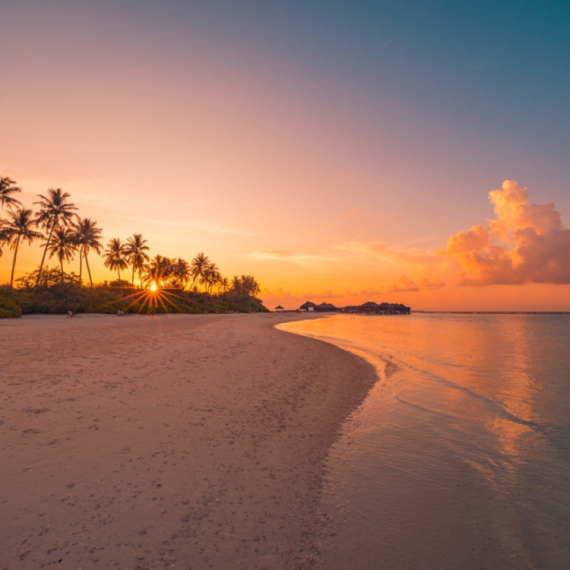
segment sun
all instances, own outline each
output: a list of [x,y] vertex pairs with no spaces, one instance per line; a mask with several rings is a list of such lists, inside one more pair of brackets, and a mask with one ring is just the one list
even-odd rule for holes
[[153,292],[156,292],[158,288],[157,284],[154,282],[153,281],[149,287],[149,290]]

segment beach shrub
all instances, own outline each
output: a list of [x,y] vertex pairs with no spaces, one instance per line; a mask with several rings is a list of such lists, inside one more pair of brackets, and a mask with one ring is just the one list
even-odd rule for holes
[[86,300],[83,289],[74,283],[59,283],[50,287],[43,287],[41,286],[36,289],[28,288],[15,290],[14,294],[22,309],[23,314],[64,314],[70,311],[76,313],[85,311]]
[[180,313],[185,314],[238,312],[242,313],[261,312],[268,312],[261,301],[251,294],[254,288],[246,285],[252,280],[245,276],[238,282],[243,284],[239,291],[235,288],[225,293],[217,295],[194,291],[187,291],[174,287],[162,289],[155,299],[149,296],[148,290],[133,286],[125,281],[116,281],[97,284],[92,287],[80,285],[79,280],[73,275],[66,276],[62,284],[60,273],[48,269],[36,288],[37,271],[17,280],[18,287],[11,292],[7,289],[17,306],[21,308],[21,314],[65,314],[69,311],[76,313],[116,314],[119,310],[126,314],[147,313]]
[[14,298],[9,294],[0,293],[0,319],[9,318],[20,318],[22,315],[22,310]]

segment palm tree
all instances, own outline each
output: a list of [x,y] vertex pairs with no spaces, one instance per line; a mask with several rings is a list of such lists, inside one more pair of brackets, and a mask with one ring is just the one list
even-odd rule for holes
[[259,285],[253,276],[247,275],[241,275],[241,288],[242,292],[250,296],[255,296],[260,293],[261,289],[260,289]]
[[97,223],[88,218],[80,219],[74,228],[74,235],[75,241],[79,248],[80,258],[80,285],[82,282],[82,260],[84,257],[87,268],[91,287],[93,286],[92,278],[88,261],[88,252],[93,249],[98,254],[100,254],[102,249],[102,245],[99,240],[102,238],[101,233],[102,229],[96,226]]
[[204,271],[210,263],[209,258],[202,253],[198,253],[191,263],[190,266],[191,275],[193,279],[192,283],[192,287],[194,287],[197,281],[201,281],[204,275]]
[[118,272],[118,279],[120,282],[120,270],[128,268],[128,263],[126,256],[125,244],[121,243],[120,239],[114,238],[109,241],[109,242],[105,251],[104,256],[105,260],[104,265],[114,272],[115,268]]
[[233,292],[239,295],[250,296],[255,296],[261,292],[259,285],[253,276],[245,275],[240,276],[242,277],[235,276],[232,281],[231,288]]
[[226,293],[229,289],[230,285],[229,281],[227,277],[224,277],[219,280],[218,285],[218,294],[222,293]]
[[174,279],[175,285],[180,286],[183,290],[191,278],[191,271],[190,266],[186,260],[179,258],[172,264],[172,275]]
[[145,285],[154,283],[159,286],[164,286],[168,279],[172,275],[173,265],[172,260],[157,254],[145,267],[144,274],[142,280]]
[[2,247],[7,241],[7,236],[5,232],[4,226],[4,222],[1,218],[0,221],[0,257],[2,256],[3,252]]
[[207,293],[209,294],[212,287],[222,278],[217,267],[214,263],[208,263],[206,267],[203,269],[201,278],[200,283],[204,285]]
[[10,289],[13,289],[13,284],[16,261],[19,246],[21,241],[27,241],[30,245],[34,239],[44,238],[43,234],[33,229],[37,225],[36,221],[32,218],[33,213],[31,209],[25,209],[22,207],[18,209],[9,211],[9,218],[3,222],[3,226],[2,233],[4,242],[9,243],[14,252],[10,282]]
[[52,235],[56,227],[70,227],[76,215],[73,211],[77,209],[74,204],[66,202],[70,194],[59,189],[48,189],[48,197],[42,195],[38,195],[42,200],[33,203],[41,205],[36,219],[37,225],[41,227],[48,232],[48,238],[44,245],[44,250],[39,268],[36,287],[40,280],[46,254],[51,242]]
[[135,271],[138,271],[139,279],[142,285],[141,275],[145,263],[150,259],[146,252],[150,248],[146,245],[147,240],[143,239],[141,234],[133,234],[133,236],[127,239],[125,246],[125,250],[128,260],[132,266],[132,283],[134,286],[134,281]]
[[0,205],[2,212],[5,205],[22,205],[19,201],[11,196],[11,194],[21,192],[20,188],[15,186],[16,182],[7,177],[0,177]]
[[57,227],[54,232],[53,237],[49,245],[50,259],[55,255],[58,257],[61,269],[61,283],[64,283],[64,276],[63,261],[71,262],[78,247],[76,239],[75,231],[70,228]]

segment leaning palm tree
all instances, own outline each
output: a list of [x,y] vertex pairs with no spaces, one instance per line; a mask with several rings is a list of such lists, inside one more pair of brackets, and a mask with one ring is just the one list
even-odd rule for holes
[[72,261],[78,246],[75,236],[75,231],[70,228],[57,227],[54,232],[53,237],[48,247],[50,260],[55,254],[60,261],[61,275],[60,283],[64,283],[64,272],[63,263],[64,261],[68,262]]
[[134,280],[135,272],[138,272],[140,281],[142,282],[141,274],[145,263],[150,259],[146,252],[150,249],[147,245],[147,240],[143,239],[141,234],[133,234],[133,236],[128,238],[125,246],[125,250],[128,260],[132,267],[132,283],[134,286]]
[[103,246],[100,242],[102,229],[96,226],[97,223],[88,218],[80,219],[74,228],[74,235],[75,241],[79,248],[80,258],[80,275],[79,273],[80,285],[82,282],[82,259],[85,259],[91,287],[93,286],[92,278],[88,261],[88,254],[90,250],[94,250],[98,254],[100,254]]
[[7,177],[0,177],[0,208],[3,212],[4,205],[22,205],[19,201],[11,196],[11,194],[22,192],[20,188],[15,186],[16,182]]
[[37,277],[36,287],[40,280],[46,254],[50,245],[53,233],[56,227],[70,227],[77,215],[73,212],[77,209],[75,205],[66,201],[71,195],[62,191],[59,189],[48,189],[48,196],[38,195],[42,200],[33,203],[41,205],[36,218],[37,224],[48,233],[47,240],[44,245],[44,249]]
[[36,222],[32,217],[32,209],[21,208],[14,210],[10,210],[8,219],[4,220],[2,230],[3,241],[10,244],[10,246],[14,251],[10,282],[10,289],[13,289],[13,284],[16,261],[19,246],[21,241],[28,241],[29,245],[36,239],[44,238],[43,234],[32,229],[37,226]]
[[120,282],[120,270],[128,268],[128,262],[126,256],[125,245],[121,243],[120,239],[114,238],[110,240],[104,253],[104,265],[113,271],[118,270],[118,279]]

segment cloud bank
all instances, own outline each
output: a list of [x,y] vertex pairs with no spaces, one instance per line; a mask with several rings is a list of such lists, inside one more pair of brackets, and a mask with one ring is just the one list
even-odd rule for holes
[[489,222],[487,226],[477,225],[466,231],[462,231],[450,237],[446,249],[439,253],[453,257],[459,261],[463,268],[459,281],[465,285],[481,285],[538,283],[570,284],[570,230],[564,227],[560,215],[553,203],[535,204],[529,202],[527,188],[520,187],[516,181],[506,180],[501,188],[490,192],[489,197],[497,217]]
[[330,260],[327,257],[323,256],[308,254],[286,250],[278,249],[280,250],[275,250],[255,251],[249,254],[249,257],[259,260],[268,261],[285,261],[304,266],[310,267],[318,263]]
[[431,291],[439,289],[445,286],[445,284],[442,280],[438,279],[431,281],[425,278],[418,281],[414,281],[406,276],[404,276],[399,279],[398,283],[384,289],[385,293],[397,293],[418,292],[423,290],[427,290]]
[[408,265],[423,266],[431,266],[440,262],[440,258],[433,252],[418,249],[414,249],[393,247],[381,242],[348,241],[341,244],[336,249],[351,253],[359,253],[381,259],[398,265],[404,263]]

